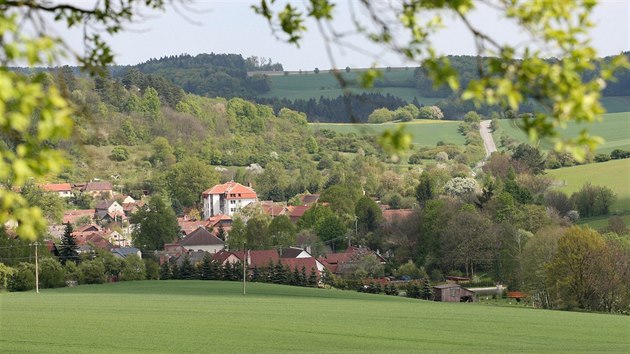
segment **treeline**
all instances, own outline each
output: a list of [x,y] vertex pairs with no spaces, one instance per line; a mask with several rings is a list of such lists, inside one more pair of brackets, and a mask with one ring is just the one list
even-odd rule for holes
[[[389,83],[386,81],[381,81],[376,84],[379,86],[387,86],[388,84],[401,87],[415,87],[423,97],[444,98],[452,97],[454,93],[447,85],[442,85],[437,88],[434,87],[434,81],[427,75],[428,71],[426,67],[422,66],[415,69],[413,79],[407,81],[395,83]],[[479,78],[479,65],[481,61],[482,67],[487,67],[493,58],[485,57],[481,58],[477,56],[447,56],[451,66],[458,72],[460,83],[460,87],[467,87],[470,81]],[[630,87],[630,69],[624,69],[614,73],[614,79],[607,81],[606,87],[603,91],[603,96],[626,96],[629,94],[628,87]],[[595,69],[584,73],[584,80],[591,80],[601,69],[600,63],[595,63]],[[614,58],[611,56],[601,58],[604,64],[608,63]],[[630,60],[630,51],[623,54]],[[551,61],[556,59],[548,59]]]
[[345,97],[329,98],[321,97],[318,99],[297,99],[293,100],[281,98],[256,98],[257,103],[269,105],[277,112],[281,109],[286,107],[306,114],[310,122],[323,122],[362,123],[367,122],[370,114],[375,110],[381,108],[386,108],[390,110],[395,110],[400,107],[406,106],[408,103],[404,100],[389,94],[384,95],[379,93],[364,93],[362,94],[351,94]]
[[[111,68],[112,77],[123,77],[129,69],[133,68],[143,73],[161,76],[188,92],[203,96],[232,98],[233,97],[252,97],[269,91],[271,87],[271,82],[269,78],[259,75],[248,77],[247,72],[250,67],[255,64],[251,61],[246,61],[240,54],[216,54],[212,53],[193,56],[186,54],[164,57],[157,59],[151,59],[143,63],[128,67],[120,66]],[[257,63],[263,67],[275,67],[277,64]]]

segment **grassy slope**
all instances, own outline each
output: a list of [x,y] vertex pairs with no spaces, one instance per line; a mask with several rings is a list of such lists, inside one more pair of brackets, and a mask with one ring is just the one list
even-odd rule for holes
[[599,185],[608,187],[616,193],[617,197],[617,201],[612,207],[611,211],[616,212],[630,213],[630,159],[625,159],[621,160],[612,160],[607,162],[590,164],[551,170],[547,171],[548,175],[556,180],[562,181],[562,187],[558,188],[569,195],[580,189],[586,182],[590,182],[594,185]]
[[[406,127],[406,131],[412,134],[414,144],[429,146],[434,146],[439,141],[448,142],[458,144],[464,144],[464,137],[458,133],[457,128],[460,122],[448,121],[416,120],[411,122],[405,123]],[[400,123],[370,124],[350,124],[328,123],[313,123],[309,125],[314,129],[329,129],[341,133],[374,134],[378,134],[387,129],[392,129],[397,127]]]
[[[303,99],[318,98],[321,96],[328,98],[335,98],[343,94],[343,90],[340,87],[336,79],[332,74],[322,72],[318,74],[310,73],[294,74],[283,76],[271,76],[272,84],[272,91],[260,97],[276,97],[292,99]],[[364,93],[374,92],[394,95],[410,102],[416,97],[420,103],[427,104],[432,104],[440,100],[435,98],[426,98],[419,95],[417,89],[406,87],[379,87],[371,89],[363,89],[355,87],[351,89],[353,93]],[[391,82],[402,82],[408,80],[413,79],[413,67],[408,70],[400,69],[393,69],[389,72],[383,71],[383,77]],[[344,77],[349,81],[355,80],[359,71],[355,70],[349,73],[343,73]]]
[[[605,142],[598,147],[597,153],[609,153],[615,149],[630,149],[630,112],[624,112],[622,113],[613,113],[605,114],[603,121],[589,125],[569,124],[566,130],[562,132],[562,136],[577,136],[580,131],[584,128],[588,128],[592,135],[600,136],[604,138]],[[528,140],[525,134],[515,126],[514,121],[506,120],[500,122],[501,131],[499,135],[504,132],[508,135],[522,142],[527,142]],[[545,149],[549,149],[552,147],[549,143],[541,142],[541,146]],[[495,139],[499,138],[495,133]]]
[[494,307],[469,304],[451,304],[329,290],[300,288],[262,284],[250,284],[248,296],[240,296],[240,283],[191,281],[144,281],[42,291],[40,295],[29,293],[0,294],[0,348],[6,352],[273,352],[416,352],[420,351],[509,352],[519,351],[550,352],[626,352],[630,350],[627,334],[630,329],[630,318],[622,316]]

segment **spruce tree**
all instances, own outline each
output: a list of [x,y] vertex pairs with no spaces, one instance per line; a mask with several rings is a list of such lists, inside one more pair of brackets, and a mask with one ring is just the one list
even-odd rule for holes
[[291,278],[289,282],[290,285],[299,286],[301,286],[301,283],[300,274],[297,267],[295,267],[293,273],[291,274]]
[[307,286],[307,281],[306,268],[303,264],[299,277],[299,286]]
[[168,261],[166,261],[160,266],[159,275],[159,279],[162,280],[167,280],[172,278],[172,273]]
[[226,237],[226,233],[224,228],[222,224],[220,224],[217,231],[217,235],[216,236],[220,239],[224,241],[225,241]]
[[64,266],[68,260],[72,261],[75,263],[79,263],[80,258],[78,252],[77,253],[78,247],[76,241],[73,235],[72,236],[73,229],[69,221],[66,225],[65,231],[61,241],[61,246],[59,252],[60,252],[59,259]]
[[200,278],[203,280],[211,280],[213,277],[212,271],[213,272],[212,260],[209,253],[204,254],[203,262],[201,267]]
[[193,279],[194,275],[194,269],[191,263],[190,258],[188,254],[185,254],[183,260],[181,267],[179,270],[180,279],[182,279],[186,280]]
[[421,293],[421,298],[427,300],[431,300],[433,296],[433,294],[432,290],[430,286],[429,280],[426,277],[423,282],[423,285]]
[[252,271],[252,276],[250,281],[253,282],[260,282],[261,280],[261,271],[258,267],[254,267]]
[[172,265],[172,279],[181,279],[180,274],[179,266],[178,266],[176,262]]
[[307,286],[312,287],[316,287],[317,285],[317,275],[315,267],[311,268],[311,271],[307,281]]

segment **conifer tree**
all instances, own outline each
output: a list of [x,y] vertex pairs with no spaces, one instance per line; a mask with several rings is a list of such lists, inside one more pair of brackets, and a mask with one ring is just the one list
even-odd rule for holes
[[311,268],[311,271],[307,281],[307,286],[312,287],[316,287],[317,285],[317,275],[315,267]]
[[258,267],[254,267],[252,271],[251,283],[252,282],[260,282],[261,280],[261,271]]
[[190,258],[188,254],[185,254],[183,260],[179,273],[180,279],[188,280],[194,278],[194,269],[191,263]]
[[211,280],[213,277],[213,268],[212,261],[211,257],[209,253],[206,253],[204,256],[202,266],[201,264],[200,278],[203,280]]
[[176,262],[172,265],[171,269],[172,271],[172,279],[181,279],[179,267]]
[[222,224],[220,224],[217,231],[217,235],[216,236],[220,239],[224,241],[225,241],[226,233],[224,228]]
[[168,261],[166,261],[160,266],[159,275],[159,279],[162,280],[167,280],[172,279],[173,275]]
[[421,298],[427,300],[431,300],[433,296],[432,290],[430,286],[429,280],[426,277],[423,281],[423,285],[421,293]]
[[59,252],[60,252],[59,259],[64,266],[68,260],[72,261],[75,263],[79,263],[79,255],[77,251],[78,249],[74,236],[72,235],[73,229],[69,221],[66,225],[65,231],[61,241],[61,246]]
[[299,286],[301,285],[300,279],[300,275],[299,271],[297,267],[295,267],[294,270],[291,275],[289,282],[290,285]]
[[306,268],[303,264],[299,277],[299,286],[307,286],[307,281]]

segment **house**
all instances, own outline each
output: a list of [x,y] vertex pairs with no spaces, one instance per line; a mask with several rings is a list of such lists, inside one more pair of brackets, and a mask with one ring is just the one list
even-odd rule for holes
[[449,283],[441,285],[433,286],[433,296],[435,301],[448,302],[473,302],[475,299],[475,293],[467,289],[462,287],[458,284]]
[[317,203],[319,200],[320,195],[318,194],[303,194],[299,196],[300,202],[301,200],[302,205],[311,205]]
[[51,184],[47,184],[43,185],[43,188],[46,192],[57,193],[60,197],[65,198],[72,197],[73,195],[72,191],[72,187],[70,183],[63,183],[55,184],[49,183]]
[[109,214],[116,215],[124,215],[124,210],[123,206],[118,203],[117,201],[113,200],[103,200],[95,206],[95,210],[96,216],[101,220],[105,215]]
[[283,203],[278,203],[271,201],[263,201],[259,203],[263,212],[264,213],[271,216],[271,217],[275,217],[281,215],[286,215],[287,213],[287,206]]
[[80,219],[84,217],[88,219],[92,222],[94,221],[95,214],[95,210],[93,209],[88,209],[84,210],[69,210],[64,212],[63,217],[63,223],[65,224],[67,223],[74,224]]
[[124,235],[116,231],[112,231],[107,235],[106,235],[109,240],[109,242],[118,247],[127,247],[131,246],[131,241],[130,237]]
[[304,213],[312,207],[312,205],[306,205],[302,206],[291,206],[287,207],[287,214],[292,222],[295,223],[304,215]]
[[199,250],[197,251],[193,251],[185,252],[174,258],[175,263],[180,267],[182,266],[186,255],[188,255],[189,260],[192,266],[194,267],[201,263],[203,263],[203,261],[205,257],[208,252]]
[[197,250],[205,251],[214,254],[225,248],[225,242],[214,235],[205,228],[200,226],[195,230],[179,241],[179,244],[188,251]]
[[306,251],[300,248],[294,247],[289,247],[288,249],[284,250],[282,250],[281,255],[280,257],[284,259],[289,258],[312,258],[312,255]]
[[185,236],[191,233],[196,230],[200,227],[209,227],[209,223],[210,224],[209,220],[190,220],[186,218],[181,218],[181,217],[177,219],[178,224],[180,228],[182,236]]
[[232,252],[231,252],[224,250],[222,250],[212,255],[212,259],[216,262],[222,266],[224,266],[229,263],[229,264],[233,264],[238,262],[241,260]]
[[206,219],[219,214],[223,214],[230,216],[239,211],[246,206],[257,201],[257,196],[255,190],[232,181],[226,183],[217,185],[203,192],[202,195],[204,209],[203,210],[203,217]]
[[364,247],[348,247],[344,252],[334,253],[330,253],[325,256],[317,259],[323,264],[326,265],[330,272],[337,274],[352,274],[365,256],[374,256],[381,264],[385,264],[386,260],[379,254]]
[[140,250],[136,248],[132,247],[118,247],[120,248],[115,248],[111,250],[111,253],[115,256],[119,258],[127,258],[128,256],[135,255],[141,258],[142,254]]
[[108,199],[113,196],[113,188],[111,182],[101,181],[96,182],[90,182],[85,185],[81,191],[89,195],[94,198],[101,198]]

